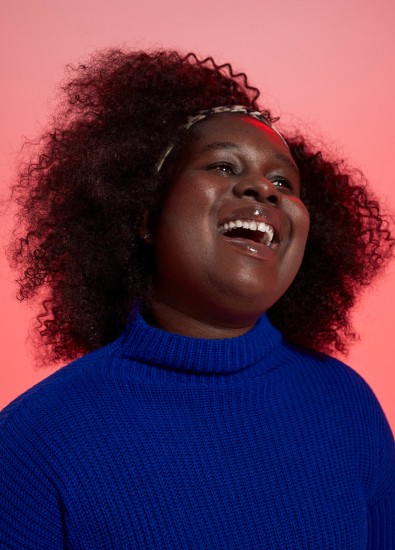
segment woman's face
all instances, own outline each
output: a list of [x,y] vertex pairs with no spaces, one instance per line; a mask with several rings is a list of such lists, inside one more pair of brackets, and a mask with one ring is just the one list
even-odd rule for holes
[[262,123],[247,116],[223,114],[199,123],[195,128],[166,197],[155,236],[156,272],[154,282],[153,318],[165,329],[185,335],[216,338],[242,334],[251,328],[262,313],[272,306],[285,292],[293,280],[301,264],[309,227],[309,215],[300,198],[300,178],[298,169],[286,145],[274,131]]

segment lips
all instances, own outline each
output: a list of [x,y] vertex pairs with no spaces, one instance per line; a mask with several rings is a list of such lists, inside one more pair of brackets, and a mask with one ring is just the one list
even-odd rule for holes
[[235,238],[253,240],[254,242],[271,246],[274,236],[274,230],[272,226],[266,223],[253,220],[247,220],[237,219],[237,220],[224,223],[217,229],[220,233],[230,238]]
[[265,207],[262,205],[245,205],[234,210],[224,216],[220,221],[218,228],[219,233],[230,240],[239,241],[248,241],[271,248],[275,248],[281,240],[282,232],[282,225],[277,212]]

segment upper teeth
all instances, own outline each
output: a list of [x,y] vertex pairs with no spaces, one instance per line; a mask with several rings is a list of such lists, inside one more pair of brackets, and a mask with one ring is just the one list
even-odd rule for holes
[[274,236],[274,232],[273,227],[263,222],[259,222],[247,220],[234,220],[229,222],[222,224],[218,229],[221,234],[223,234],[233,229],[238,228],[242,228],[247,229],[253,231],[260,231],[268,236],[266,244],[270,244],[272,241]]

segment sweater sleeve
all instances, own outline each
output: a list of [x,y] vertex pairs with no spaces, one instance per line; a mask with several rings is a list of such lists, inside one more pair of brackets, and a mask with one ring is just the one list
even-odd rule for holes
[[376,418],[379,423],[378,435],[381,443],[377,457],[377,466],[376,487],[374,495],[368,507],[368,550],[395,550],[395,447],[393,434],[386,418],[380,406],[377,401],[377,406]]
[[368,550],[391,550],[395,549],[395,492],[393,491],[383,497],[377,502],[369,507],[368,520]]
[[0,415],[0,547],[5,549],[44,550],[55,550],[64,548],[61,507],[56,489],[53,484],[49,475],[45,454],[39,452],[34,443],[34,437],[29,437],[29,430],[24,430],[19,415],[17,422],[6,409]]

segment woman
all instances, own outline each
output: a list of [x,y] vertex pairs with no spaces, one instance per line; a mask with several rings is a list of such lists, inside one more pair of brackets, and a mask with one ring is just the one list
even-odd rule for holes
[[17,187],[24,230],[12,254],[22,267],[20,298],[42,297],[44,310],[37,318],[47,361],[76,359],[15,400],[2,412],[2,475],[0,540],[5,548],[85,548],[390,549],[395,545],[395,461],[393,436],[374,393],[354,370],[322,352],[345,349],[353,335],[348,314],[361,288],[368,284],[389,257],[394,243],[378,206],[366,189],[362,176],[317,151],[301,136],[282,136],[269,111],[257,108],[258,90],[250,86],[244,74],[235,75],[230,66],[164,51],[151,53],[110,51],[95,55],[65,86],[66,99],[51,129],[42,138],[37,155],[27,162]]

